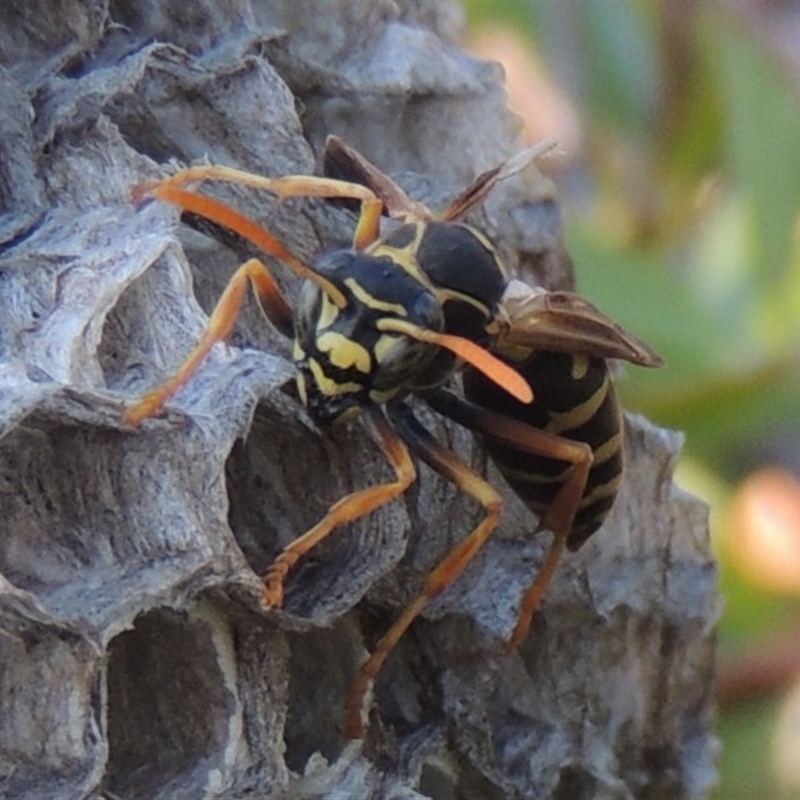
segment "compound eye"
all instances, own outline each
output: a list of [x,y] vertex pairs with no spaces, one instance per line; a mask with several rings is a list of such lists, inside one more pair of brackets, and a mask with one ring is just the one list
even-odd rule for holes
[[299,295],[295,311],[294,322],[296,340],[302,345],[308,345],[309,337],[313,337],[316,329],[316,323],[320,316],[323,298],[322,291],[314,284],[310,282],[304,282]]
[[429,344],[414,340],[406,335],[383,333],[377,341],[373,351],[377,365],[372,381],[372,388],[380,392],[388,392],[404,388],[410,384],[414,378],[430,364],[437,350]]
[[444,325],[444,317],[442,307],[440,303],[432,293],[428,291],[420,291],[417,295],[413,303],[408,305],[408,321],[428,330],[441,331]]

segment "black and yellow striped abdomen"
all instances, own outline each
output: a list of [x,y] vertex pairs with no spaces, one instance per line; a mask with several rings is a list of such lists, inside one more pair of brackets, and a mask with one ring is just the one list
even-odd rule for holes
[[[576,550],[599,528],[613,505],[622,476],[622,417],[607,364],[604,359],[579,355],[549,352],[535,352],[520,361],[507,359],[531,384],[536,398],[531,405],[522,404],[472,369],[464,374],[464,392],[469,400],[496,413],[515,418],[528,425],[571,440],[589,444],[594,457],[585,489],[567,541],[570,550]],[[552,502],[572,466],[567,462],[532,454],[488,438],[485,442],[488,453],[510,486],[532,511],[540,516]]]

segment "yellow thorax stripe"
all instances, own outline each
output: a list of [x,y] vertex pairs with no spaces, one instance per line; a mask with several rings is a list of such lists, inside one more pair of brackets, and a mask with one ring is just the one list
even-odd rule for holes
[[465,225],[473,236],[483,245],[485,249],[493,255],[495,262],[499,269],[504,281],[508,282],[508,270],[503,260],[498,253],[496,248],[486,235],[479,230],[470,226]]
[[372,295],[360,284],[353,278],[347,278],[343,282],[350,290],[356,299],[372,310],[390,313],[396,316],[407,317],[407,311],[405,307],[400,304],[384,301],[377,298]]
[[[464,302],[476,308],[488,318],[491,314],[491,309],[475,297],[455,290],[442,287],[434,283],[431,279],[421,268],[417,259],[417,253],[424,233],[425,223],[416,223],[416,237],[402,248],[395,247],[379,242],[367,250],[368,254],[377,258],[384,257],[390,259],[392,263],[400,267],[410,276],[433,294],[441,305],[451,300]],[[477,231],[470,227],[470,232],[491,252],[496,253],[491,243]],[[500,260],[496,259],[502,274],[505,278],[505,269]]]
[[425,223],[416,223],[415,228],[415,238],[402,248],[387,245],[380,240],[366,250],[367,254],[378,258],[385,257],[391,260],[395,264],[399,266],[409,275],[428,289],[434,292],[434,287],[420,268],[416,256],[425,228]]

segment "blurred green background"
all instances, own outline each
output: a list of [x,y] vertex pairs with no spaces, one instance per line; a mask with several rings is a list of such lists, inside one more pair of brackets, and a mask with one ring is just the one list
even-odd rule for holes
[[713,542],[721,564],[726,609],[720,628],[718,731],[724,747],[717,798],[800,798],[800,235],[800,4],[788,1],[614,0],[463,0],[469,23],[467,45],[478,55],[505,63],[512,105],[524,118],[529,141],[553,135],[565,151],[551,172],[562,197],[568,245],[576,263],[579,291],[663,354],[669,366],[657,372],[629,368],[620,383],[626,405],[665,426],[686,431],[686,447],[677,482],[711,504]]

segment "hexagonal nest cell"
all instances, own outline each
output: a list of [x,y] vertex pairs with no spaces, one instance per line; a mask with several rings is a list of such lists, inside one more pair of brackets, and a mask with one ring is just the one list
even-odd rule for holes
[[220,657],[209,623],[167,608],[152,611],[137,617],[132,629],[116,636],[108,645],[107,700],[107,732],[109,753],[104,787],[116,796],[133,799],[172,795],[176,791],[185,796],[201,796],[205,790],[210,770],[223,768],[230,735],[230,723],[237,710],[235,687],[229,686],[219,663]]
[[[579,553],[564,559],[526,643],[508,657],[502,649],[547,542],[523,504],[504,488],[504,521],[464,574],[427,609],[390,656],[376,684],[367,739],[347,744],[339,734],[352,675],[440,559],[475,526],[483,511],[426,467],[403,497],[338,531],[290,570],[283,609],[263,610],[261,576],[278,553],[350,491],[392,479],[392,470],[361,427],[320,432],[291,391],[288,344],[262,324],[252,301],[233,337],[239,348],[218,344],[162,414],[134,429],[122,423],[124,407],[172,373],[195,345],[238,256],[213,238],[186,235],[175,210],[156,202],[133,206],[130,189],[190,163],[221,163],[269,176],[314,173],[326,135],[336,133],[401,183],[414,198],[442,208],[482,171],[521,149],[499,71],[457,49],[459,7],[455,3],[384,0],[362,3],[260,2],[77,0],[33,5],[15,0],[0,5],[0,93],[8,107],[0,121],[0,403],[0,798],[322,797],[404,798],[462,796],[511,797],[704,796],[714,779],[711,685],[718,599],[704,507],[671,484],[680,438],[632,417],[627,424],[627,475],[611,517]],[[572,284],[551,183],[532,170],[500,184],[472,222],[494,240],[511,267],[551,289]],[[220,189],[224,198],[261,223],[308,263],[328,244],[352,236],[357,218],[316,198],[277,203],[261,195]],[[476,438],[422,409],[424,423],[465,461],[502,486]],[[292,296],[299,282],[278,264],[279,279]]]

